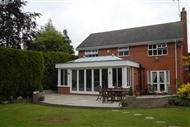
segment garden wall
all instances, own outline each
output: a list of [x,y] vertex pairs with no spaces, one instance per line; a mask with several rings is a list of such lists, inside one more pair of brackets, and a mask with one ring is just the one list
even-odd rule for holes
[[127,97],[128,108],[153,108],[160,107],[164,106],[169,105],[169,101],[174,97],[176,96],[170,95],[165,95],[163,96],[142,96],[138,97],[132,96],[127,96],[126,99]]

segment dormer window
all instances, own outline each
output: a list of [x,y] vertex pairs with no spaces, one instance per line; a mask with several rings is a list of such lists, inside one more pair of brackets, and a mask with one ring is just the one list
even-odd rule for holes
[[96,49],[92,50],[86,50],[85,53],[85,57],[97,57],[98,55],[98,50]]
[[128,56],[129,54],[129,47],[119,47],[118,50],[118,56]]
[[167,48],[167,44],[155,44],[151,45],[148,45],[148,55],[150,56],[154,56],[167,55],[167,51],[168,53]]

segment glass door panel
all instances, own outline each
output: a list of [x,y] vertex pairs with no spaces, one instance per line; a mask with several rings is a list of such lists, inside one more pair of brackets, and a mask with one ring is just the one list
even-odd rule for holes
[[79,70],[79,91],[84,91],[84,70]]
[[86,91],[92,91],[92,73],[91,69],[87,69],[86,72]]
[[102,69],[102,88],[108,88],[108,69]]
[[99,69],[94,69],[94,91],[98,91],[98,87],[100,84],[100,76]]
[[72,91],[77,91],[77,70],[72,70]]
[[118,68],[118,87],[122,87],[122,68]]

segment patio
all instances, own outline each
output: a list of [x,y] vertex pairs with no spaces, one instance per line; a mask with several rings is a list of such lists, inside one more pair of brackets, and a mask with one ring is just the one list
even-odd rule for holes
[[[39,103],[43,104],[59,106],[70,107],[96,108],[121,108],[121,106],[119,106],[119,102],[114,101],[112,104],[110,101],[102,103],[102,100],[97,100],[96,101],[97,97],[96,95],[83,95],[75,94],[77,95],[71,94],[61,94],[49,92],[45,92],[45,100]],[[160,95],[156,96],[152,95],[145,95],[147,96],[132,97],[128,98],[127,103],[128,101],[128,108],[152,108],[159,107],[167,105],[169,101],[173,96],[174,95]]]

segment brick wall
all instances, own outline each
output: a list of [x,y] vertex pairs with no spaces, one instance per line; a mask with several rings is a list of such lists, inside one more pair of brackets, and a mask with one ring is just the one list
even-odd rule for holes
[[[167,43],[168,50],[168,54],[163,56],[158,56],[157,55],[158,59],[156,59],[156,56],[148,56],[148,47],[147,45],[135,46],[130,46],[129,49],[129,56],[127,56],[121,57],[121,58],[134,61],[136,62],[140,62],[142,66],[142,76],[143,74],[142,81],[142,87],[145,88],[146,88],[148,83],[147,78],[147,71],[154,70],[169,70],[170,72],[170,85],[173,86],[173,91],[175,91],[176,85],[175,81],[176,77],[175,58],[175,44],[174,42],[171,42]],[[182,59],[183,53],[183,48],[182,46],[178,46],[176,47],[177,59],[177,76],[179,80],[183,83],[183,63]],[[117,48],[103,49],[99,49],[98,55],[101,56],[105,56],[115,54],[113,55],[118,56],[118,48],[116,47]],[[140,71],[135,70],[135,80],[134,84],[137,85],[141,84],[140,83]],[[84,56],[84,51],[79,51],[79,58]]]

